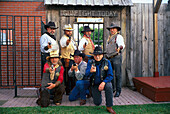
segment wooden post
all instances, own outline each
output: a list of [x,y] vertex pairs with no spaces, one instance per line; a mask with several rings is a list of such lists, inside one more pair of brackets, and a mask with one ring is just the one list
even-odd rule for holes
[[154,38],[154,77],[159,77],[158,64],[158,13],[162,0],[153,0],[153,22],[154,20],[153,25],[153,31],[154,33],[153,32]]

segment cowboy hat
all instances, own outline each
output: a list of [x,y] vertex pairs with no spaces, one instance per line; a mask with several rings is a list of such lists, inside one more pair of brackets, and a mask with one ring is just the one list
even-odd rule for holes
[[90,52],[90,54],[98,55],[102,54],[106,54],[107,53],[103,52],[102,48],[99,46],[95,47],[95,48],[93,53]]
[[57,51],[52,51],[50,52],[50,56],[48,56],[47,55],[46,60],[49,60],[51,58],[60,58],[59,54],[59,50],[55,50]]
[[87,26],[84,26],[82,31],[80,32],[82,33],[86,31],[91,31],[91,32],[95,31],[89,28],[91,27]]
[[70,54],[72,56],[79,56],[84,58],[85,56],[85,54],[80,52],[79,50],[75,50],[74,53],[74,55]]
[[44,26],[47,31],[47,28],[56,29],[59,27],[56,27],[54,22],[51,21],[49,22]]
[[66,24],[65,26],[64,24],[63,30],[73,31],[74,30],[70,24]]
[[119,31],[122,29],[120,27],[113,22],[112,22],[109,27],[106,28],[109,30],[112,28],[117,28],[118,32]]

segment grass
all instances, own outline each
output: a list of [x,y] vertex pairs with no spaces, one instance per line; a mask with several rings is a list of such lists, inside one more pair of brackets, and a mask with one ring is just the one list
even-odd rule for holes
[[[38,107],[4,107],[0,107],[0,113],[3,114],[38,114],[42,113],[47,114],[82,114],[103,114],[108,113],[105,106],[50,106],[46,108],[42,108],[37,106]],[[153,114],[170,114],[170,103],[166,104],[154,104],[136,105],[129,105],[117,106],[113,106],[113,108],[116,112],[118,114]]]

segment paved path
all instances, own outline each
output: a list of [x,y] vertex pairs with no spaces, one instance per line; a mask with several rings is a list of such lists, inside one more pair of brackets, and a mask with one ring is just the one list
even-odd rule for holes
[[[14,89],[0,89],[0,101],[4,100],[8,101],[1,105],[0,107],[30,107],[37,106],[36,102],[37,98],[35,97],[36,95],[36,90],[32,90],[22,89],[19,88],[18,91],[18,96],[24,96],[24,97],[14,98]],[[122,88],[122,92],[119,98],[113,98],[114,102],[114,105],[125,105],[142,104],[151,104],[166,103],[170,103],[170,102],[154,102],[136,91],[133,91],[127,88]],[[79,104],[79,100],[75,101],[72,102],[68,101],[68,96],[64,94],[63,99],[61,106],[80,106]],[[88,98],[87,101],[86,105],[83,106],[94,106],[92,98]],[[101,105],[105,105],[105,99],[103,98],[103,100]],[[103,90],[102,95],[104,98],[105,95]],[[32,97],[26,97],[27,96],[34,96]],[[55,106],[53,103],[52,106]]]

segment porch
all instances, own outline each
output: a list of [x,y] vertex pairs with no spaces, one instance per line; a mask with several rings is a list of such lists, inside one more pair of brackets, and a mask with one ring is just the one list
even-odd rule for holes
[[[14,98],[15,90],[13,89],[0,89],[0,107],[30,107],[37,106],[36,101],[37,99],[36,94],[36,90],[24,89],[18,88],[18,95],[19,97]],[[144,104],[153,104],[166,103],[170,103],[170,102],[154,102],[136,91],[133,91],[125,87],[123,89],[122,87],[122,92],[119,98],[114,98],[114,105],[132,105],[137,104],[135,105]],[[68,96],[64,95],[63,98],[63,100],[61,106],[80,106],[79,104],[79,100],[75,101],[72,102],[68,101]],[[85,106],[94,106],[92,98],[88,98],[90,99],[87,99],[87,102]],[[104,92],[102,92],[103,98],[102,104],[100,105],[105,105]],[[52,106],[55,106],[53,103]],[[30,97],[27,97],[28,96]]]

